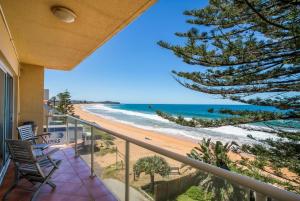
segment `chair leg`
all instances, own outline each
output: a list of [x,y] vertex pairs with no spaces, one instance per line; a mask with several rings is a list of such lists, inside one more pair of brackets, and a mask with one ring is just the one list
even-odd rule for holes
[[[35,201],[37,196],[39,193],[41,189],[41,188],[44,184],[48,184],[52,187],[49,183],[49,182],[47,179],[39,185],[37,189],[32,196],[30,201]],[[50,183],[52,183],[51,181]]]
[[54,190],[56,187],[56,186],[52,181],[48,181],[47,184],[50,185]]
[[52,183],[55,187],[55,184],[50,181],[49,180],[54,172],[55,172],[56,168],[54,166],[50,172],[43,182],[41,183],[36,191],[33,195],[31,199],[31,201],[35,201],[36,197],[38,194],[41,188],[44,184],[49,184],[52,188]]
[[45,184],[46,184],[50,181],[48,181],[49,177],[50,176],[46,177],[46,179],[39,185],[37,189],[32,196],[30,201],[35,201],[36,197],[40,191],[42,186]]
[[41,183],[37,189],[32,196],[30,201],[34,201],[36,198],[36,197],[40,191],[40,190],[42,186],[42,185],[46,183],[46,181],[42,182],[44,183]]

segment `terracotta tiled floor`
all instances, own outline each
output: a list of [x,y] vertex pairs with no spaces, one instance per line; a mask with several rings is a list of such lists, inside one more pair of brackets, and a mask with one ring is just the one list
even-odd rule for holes
[[[56,188],[54,190],[48,185],[44,185],[38,195],[37,200],[40,201],[109,201],[118,201],[97,177],[89,178],[90,170],[84,161],[79,158],[74,158],[74,152],[72,148],[64,148],[54,154],[53,153],[53,158],[60,159],[63,161],[59,168],[54,174],[51,180],[56,184]],[[31,197],[32,192],[24,190],[24,188],[34,189],[33,185],[23,179],[20,185],[11,192],[7,198],[8,201],[29,201]],[[14,174],[13,167],[10,167],[3,183],[0,189],[0,198],[2,199],[4,193],[11,183],[12,179],[14,178]]]

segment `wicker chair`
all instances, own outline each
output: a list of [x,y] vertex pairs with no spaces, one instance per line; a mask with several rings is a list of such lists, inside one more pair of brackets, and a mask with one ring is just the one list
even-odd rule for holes
[[6,140],[10,154],[10,159],[14,162],[15,170],[15,179],[10,187],[3,196],[2,200],[6,200],[8,195],[18,184],[21,179],[25,179],[32,183],[32,184],[39,183],[36,190],[32,196],[30,201],[34,201],[39,192],[41,187],[45,184],[49,185],[53,188],[57,187],[50,179],[53,174],[58,168],[61,163],[61,160],[56,160],[51,158],[51,155],[59,149],[54,149],[42,155],[36,156],[35,151],[36,151],[32,146],[31,142],[27,141],[15,140]]
[[[38,135],[35,135],[33,131],[32,125],[24,125],[22,126],[17,127],[18,132],[19,136],[22,141],[30,141],[32,144],[34,149],[39,149],[43,150],[48,148],[51,145],[47,144],[47,141],[45,137],[50,135],[50,133],[46,133]],[[40,137],[44,143],[37,143],[37,141]]]

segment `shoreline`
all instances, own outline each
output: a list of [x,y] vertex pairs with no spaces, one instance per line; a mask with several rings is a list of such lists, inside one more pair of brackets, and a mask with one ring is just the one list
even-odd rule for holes
[[[183,136],[173,136],[163,133],[147,130],[130,125],[105,118],[100,116],[86,111],[81,108],[82,104],[74,104],[75,114],[81,116],[79,117],[88,121],[94,122],[109,130],[128,136],[133,137],[140,140],[150,144],[163,147],[180,154],[184,151],[184,155],[190,151],[193,147],[197,146],[198,140],[191,139]],[[146,138],[151,140],[144,139]]]
[[[163,132],[153,130],[145,128],[130,124],[130,123],[120,121],[112,118],[106,117],[96,113],[94,113],[85,109],[80,108],[80,110],[89,114],[95,115],[95,116],[100,118],[101,120],[105,120],[113,122],[117,124],[120,124],[124,126],[128,126],[133,128],[140,129],[144,132],[149,132],[154,133],[158,135],[164,135],[168,137],[173,137],[178,139],[181,140],[189,141],[193,143],[198,144],[198,143],[200,140],[198,139],[187,136],[186,136],[179,134],[174,134]],[[80,107],[82,106],[81,104]]]
[[[124,125],[128,125],[132,127],[139,128],[145,131],[148,131],[162,135],[165,135],[181,139],[190,141],[196,143],[203,140],[203,138],[209,139],[210,138],[212,142],[220,141],[225,144],[226,143],[234,141],[240,145],[245,144],[252,144],[256,141],[248,137],[250,135],[258,139],[276,138],[278,137],[274,135],[263,131],[256,131],[239,127],[228,125],[219,127],[197,128],[186,127],[174,124],[152,113],[144,113],[139,111],[122,109],[120,108],[112,108],[108,106],[101,104],[80,104],[82,110],[95,115],[103,119],[109,120]],[[245,124],[244,126],[249,128],[264,127],[259,126]],[[138,121],[145,121],[146,122],[140,122]],[[91,108],[92,110],[87,109]],[[93,111],[95,108],[95,112]]]
[[[81,116],[79,117],[88,121],[94,122],[109,130],[128,136],[129,136],[147,143],[164,148],[179,154],[186,156],[186,154],[190,152],[195,146],[198,146],[198,142],[200,142],[200,140],[190,138],[185,136],[173,135],[144,129],[109,119],[100,116],[84,110],[80,107],[84,104],[74,104],[75,114]],[[237,160],[242,159],[240,155],[234,153],[230,153],[230,158],[233,160]],[[144,148],[139,147],[142,149]]]

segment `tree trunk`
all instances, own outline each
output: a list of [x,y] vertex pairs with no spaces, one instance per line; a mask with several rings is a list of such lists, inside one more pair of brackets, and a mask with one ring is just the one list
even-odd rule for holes
[[150,174],[151,183],[150,190],[152,192],[154,192],[154,174]]

